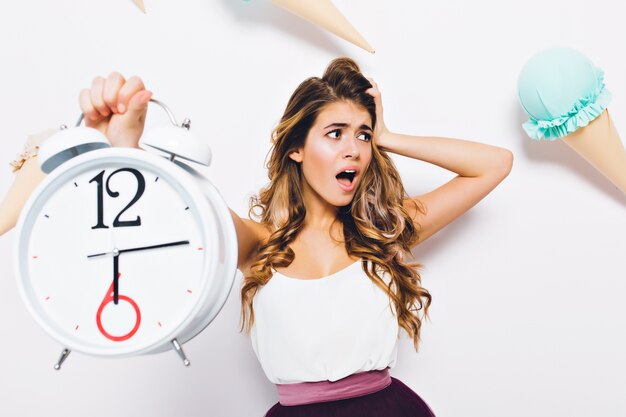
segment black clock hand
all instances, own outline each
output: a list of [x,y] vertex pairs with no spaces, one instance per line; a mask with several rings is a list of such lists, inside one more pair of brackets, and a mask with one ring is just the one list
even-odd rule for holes
[[113,257],[113,300],[115,305],[117,305],[119,300],[119,254],[115,254]]
[[89,255],[86,257],[90,258],[108,255],[115,255],[116,253],[121,254],[121,253],[137,251],[153,249],[172,246],[182,245],[191,243],[187,240],[183,240],[185,241],[180,241],[161,244],[142,247],[132,248],[119,250],[119,251],[115,250],[111,252],[100,253],[96,254]]
[[122,253],[137,251],[153,249],[165,247],[175,246],[188,244],[191,243],[187,240],[183,240],[185,241],[180,241],[161,244],[142,247],[132,248],[119,250],[120,255]]

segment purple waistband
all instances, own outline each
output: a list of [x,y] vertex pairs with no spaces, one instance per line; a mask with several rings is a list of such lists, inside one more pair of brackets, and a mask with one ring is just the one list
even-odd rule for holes
[[276,384],[279,396],[279,402],[285,406],[300,405],[321,402],[332,401],[356,397],[373,393],[382,390],[391,384],[391,378],[387,369],[353,374],[336,381],[305,382],[292,384]]

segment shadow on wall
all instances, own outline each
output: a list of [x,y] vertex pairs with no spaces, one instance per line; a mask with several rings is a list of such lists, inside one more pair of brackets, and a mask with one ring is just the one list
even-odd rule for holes
[[[521,126],[528,118],[516,99],[512,104],[519,126],[518,135],[515,139],[521,141],[523,149],[524,156],[534,163],[547,163],[556,164],[564,167],[569,171],[575,174],[575,176],[600,190],[619,204],[626,208],[626,199],[623,193],[591,165],[565,144],[558,140],[552,141],[536,141],[529,138],[525,133]],[[547,177],[546,181],[551,180]]]
[[[334,56],[349,56],[349,51],[340,45],[349,45],[347,42],[333,35],[328,33],[323,29],[317,27],[309,22],[282,9],[266,0],[252,0],[248,1],[240,0],[222,0],[224,7],[230,10],[235,19],[244,24],[251,25],[267,25],[272,26],[285,33],[285,35],[302,40],[306,44],[313,45],[325,51]],[[272,47],[268,43],[267,48]],[[288,59],[284,63],[289,64]]]

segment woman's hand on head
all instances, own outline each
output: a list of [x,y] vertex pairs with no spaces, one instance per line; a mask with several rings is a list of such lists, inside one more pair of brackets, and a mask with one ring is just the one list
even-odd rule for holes
[[376,126],[374,130],[374,141],[378,141],[383,135],[389,132],[385,124],[383,116],[383,109],[381,93],[376,82],[375,82],[373,78],[367,78],[370,82],[372,84],[372,88],[367,89],[366,93],[372,96],[374,100],[376,107]]
[[126,80],[119,72],[113,72],[107,78],[99,77],[94,78],[90,88],[81,91],[79,97],[80,106],[85,118],[86,125],[96,129],[105,134],[113,146],[126,147],[137,147],[144,128],[147,109],[152,93],[146,90],[143,81],[138,77],[134,76]]

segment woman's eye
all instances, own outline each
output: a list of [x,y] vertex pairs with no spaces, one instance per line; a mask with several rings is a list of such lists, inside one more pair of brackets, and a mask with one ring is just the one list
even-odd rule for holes
[[341,136],[341,130],[340,132],[339,128],[328,133],[327,134],[330,138],[337,139],[339,139]]
[[364,132],[362,132],[357,135],[357,137],[358,139],[366,141],[370,141],[372,136],[371,135],[371,134]]

